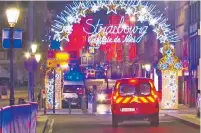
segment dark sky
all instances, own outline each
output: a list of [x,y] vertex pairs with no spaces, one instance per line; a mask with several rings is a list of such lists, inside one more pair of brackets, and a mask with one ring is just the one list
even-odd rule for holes
[[[57,11],[55,12],[59,12],[63,10],[67,4],[71,4],[73,2],[71,1],[50,1],[46,2],[48,3],[48,9],[49,9],[52,10],[50,9]],[[161,1],[151,1],[148,3],[151,3],[157,6],[156,8],[162,11],[161,12],[165,11],[164,10],[164,1],[160,2]]]
[[47,1],[48,9],[53,10],[57,11],[55,12],[60,12],[64,9],[66,5],[72,3],[72,1],[49,1],[48,3]]

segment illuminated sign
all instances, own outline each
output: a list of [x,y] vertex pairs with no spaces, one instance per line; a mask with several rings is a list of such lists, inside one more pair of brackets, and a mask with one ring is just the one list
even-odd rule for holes
[[125,18],[123,17],[121,17],[120,23],[116,25],[102,26],[104,25],[100,23],[100,18],[98,21],[95,25],[93,24],[92,23],[92,19],[88,19],[86,20],[86,24],[91,28],[88,28],[93,30],[87,31],[85,28],[84,26],[83,31],[89,35],[90,35],[88,39],[89,44],[90,44],[95,47],[99,47],[101,44],[112,43],[139,43],[147,32],[148,26],[144,25],[140,26],[130,25],[128,25],[124,22]]
[[60,52],[56,53],[56,59],[59,60],[69,60],[70,57],[68,53],[63,52]]

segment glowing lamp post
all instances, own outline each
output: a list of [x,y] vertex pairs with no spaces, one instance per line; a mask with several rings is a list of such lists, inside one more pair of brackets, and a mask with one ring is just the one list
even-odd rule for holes
[[31,46],[31,52],[26,52],[25,55],[26,61],[25,59],[24,65],[26,70],[28,71],[29,75],[29,101],[33,102],[34,100],[34,73],[37,69],[38,63],[40,61],[41,57],[41,55],[37,53],[36,54],[37,47],[38,46],[34,44],[32,45]]
[[150,70],[151,70],[151,65],[150,64],[146,64],[142,66],[143,68],[144,70],[145,68],[145,77],[149,77],[146,75],[148,75]]
[[163,55],[163,59],[162,57],[159,62],[158,67],[162,72],[162,94],[161,109],[178,109],[178,71],[182,69],[182,64],[178,57],[175,56],[175,53],[174,46],[170,45],[169,42],[166,42],[161,50]]
[[10,8],[12,9],[7,9],[6,12],[7,18],[10,28],[10,105],[14,105],[15,101],[14,96],[14,83],[13,68],[13,47],[14,43],[13,34],[15,25],[17,22],[19,15],[19,10],[15,8]]

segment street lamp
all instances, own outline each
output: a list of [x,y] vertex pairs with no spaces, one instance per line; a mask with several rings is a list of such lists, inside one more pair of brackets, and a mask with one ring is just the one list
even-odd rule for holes
[[19,15],[19,10],[16,8],[9,8],[11,9],[7,9],[6,12],[7,19],[10,27],[10,105],[14,105],[15,101],[14,96],[14,83],[13,68],[14,70],[13,65],[13,47],[14,43],[13,40],[14,42],[13,37],[14,27],[17,22]]
[[31,46],[31,50],[33,54],[35,54],[37,49],[37,45],[36,44],[32,44]]
[[145,77],[147,77],[147,71],[148,73],[151,69],[151,65],[149,64],[145,64],[146,65],[143,65],[144,70],[145,68]]
[[37,69],[38,64],[39,60],[40,62],[41,56],[39,53],[36,53],[37,49],[37,45],[36,44],[32,44],[31,47],[31,52],[26,52],[24,56],[25,56],[26,59],[24,63],[25,67],[29,74],[29,101],[34,102],[34,73]]

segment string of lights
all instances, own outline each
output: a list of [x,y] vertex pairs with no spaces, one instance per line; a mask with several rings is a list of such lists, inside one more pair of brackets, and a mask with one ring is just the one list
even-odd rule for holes
[[160,50],[163,55],[163,57],[159,60],[158,67],[162,72],[162,97],[161,108],[164,109],[177,109],[178,107],[178,71],[182,69],[182,63],[180,59],[176,56],[175,55],[175,50],[173,45],[172,45],[168,42],[166,42]]
[[149,3],[145,1],[132,0],[128,1],[114,1],[100,0],[96,1],[76,1],[71,4],[68,4],[65,8],[60,14],[61,15],[57,15],[57,19],[55,20],[51,30],[54,34],[53,39],[59,41],[69,41],[69,36],[73,31],[73,24],[81,23],[80,22],[82,17],[83,18],[92,13],[95,13],[101,10],[106,10],[108,14],[112,13],[117,14],[119,10],[123,11],[128,15],[131,17],[135,17],[136,22],[137,21],[144,22],[148,22],[151,27],[152,25],[153,29],[153,30],[156,34],[161,43],[165,43],[166,41],[173,42],[178,42],[179,38],[175,31],[172,31],[169,26],[170,26],[167,22],[168,19],[156,9],[156,6]]

